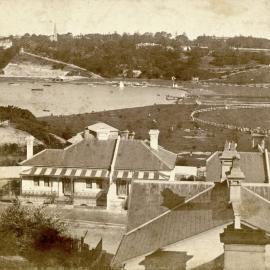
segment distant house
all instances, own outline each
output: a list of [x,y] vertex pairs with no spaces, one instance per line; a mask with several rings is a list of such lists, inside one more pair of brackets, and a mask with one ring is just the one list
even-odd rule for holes
[[154,43],[150,43],[146,42],[147,43],[140,43],[136,44],[136,49],[142,48],[145,47],[161,47],[161,44]]
[[[93,138],[97,138],[97,136],[104,133],[105,132],[106,134],[109,133],[109,138],[112,139],[117,139],[117,138],[119,134],[119,130],[107,124],[102,122],[99,122],[92,125],[89,125],[86,129],[90,134]],[[68,138],[68,142],[73,143],[79,142],[79,141],[83,140],[85,133],[85,131],[83,131],[76,134],[76,135],[69,139]]]
[[0,38],[0,48],[4,49],[8,49],[8,48],[12,47],[13,43],[11,39],[9,38]]
[[191,47],[186,45],[182,45],[181,48],[184,52],[186,52],[191,51]]
[[[270,263],[270,240],[269,236],[270,232],[270,182],[268,178],[266,182],[258,181],[257,177],[260,178],[265,167],[257,167],[258,163],[249,162],[245,155],[240,156],[233,145],[229,148],[225,148],[222,154],[226,159],[217,160],[214,155],[212,159],[213,167],[206,169],[221,168],[219,178],[213,181],[209,178],[207,182],[184,182],[141,181],[133,180],[128,215],[127,231],[124,235],[112,262],[112,268],[117,269],[158,269],[223,269],[230,270],[243,269],[254,270],[269,269]],[[248,163],[252,167],[248,170],[243,165]],[[249,170],[254,170],[253,179],[249,178],[251,176]],[[245,171],[248,175],[246,179]],[[223,170],[226,174],[222,175]]]
[[[174,179],[174,170],[176,158],[175,154],[166,150],[158,145],[158,130],[150,130],[150,141],[135,140],[133,134],[130,135],[127,130],[122,136],[115,138],[114,129],[102,129],[99,124],[90,127],[91,130],[96,132],[96,137],[90,134],[90,129],[86,130],[84,138],[81,140],[64,149],[46,149],[22,162],[21,165],[30,167],[21,173],[21,200],[28,202],[38,202],[43,203],[53,197],[57,201],[65,201],[74,205],[84,205],[96,207],[103,204],[107,201],[107,208],[111,210],[121,210],[130,192],[130,185],[134,178],[138,179],[170,181]],[[29,143],[31,149],[31,140]]]

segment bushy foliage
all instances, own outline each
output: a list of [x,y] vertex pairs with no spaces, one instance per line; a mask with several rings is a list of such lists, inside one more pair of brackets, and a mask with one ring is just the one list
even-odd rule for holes
[[[59,244],[59,240],[69,239],[68,237],[61,234],[65,231],[65,225],[58,219],[54,217],[48,216],[44,213],[44,208],[40,207],[36,208],[32,207],[23,206],[17,201],[3,212],[0,217],[0,232],[1,238],[0,251],[2,254],[21,255],[32,261],[38,261],[42,259],[42,254],[36,254],[43,249],[53,249]],[[46,232],[49,232],[48,237],[46,236]]]
[[101,269],[99,268],[92,268],[91,265],[93,259],[92,254],[89,250],[79,250],[74,247],[74,239],[66,234],[68,227],[55,216],[51,216],[47,214],[44,207],[23,206],[17,201],[3,212],[0,217],[0,235],[1,239],[0,246],[0,255],[5,256],[17,255],[21,256],[34,266],[42,267],[42,269],[65,269]]

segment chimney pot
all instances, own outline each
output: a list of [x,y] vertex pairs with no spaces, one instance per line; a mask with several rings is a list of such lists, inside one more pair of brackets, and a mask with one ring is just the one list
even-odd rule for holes
[[135,132],[133,131],[129,133],[129,139],[132,140],[135,138]]
[[160,131],[157,129],[150,129],[149,133],[150,137],[150,147],[155,150],[158,150],[158,139]]
[[84,131],[84,137],[85,139],[89,139],[91,137],[90,132],[88,128],[87,127]]
[[125,130],[120,132],[121,136],[121,139],[128,139],[129,137],[129,130]]

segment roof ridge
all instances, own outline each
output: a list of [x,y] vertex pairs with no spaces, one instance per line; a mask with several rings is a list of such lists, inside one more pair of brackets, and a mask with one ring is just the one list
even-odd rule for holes
[[143,146],[148,150],[157,158],[158,158],[158,160],[165,164],[169,169],[171,169],[170,165],[165,161],[160,158],[153,150],[154,149],[150,149],[152,148],[148,146],[145,142],[141,140],[142,141],[140,141]]
[[206,163],[210,161],[215,155],[219,153],[219,151],[217,151],[213,152],[206,160]]
[[85,141],[84,137],[83,139],[74,143],[73,143],[70,145],[60,150],[67,150],[73,147],[74,146],[79,145],[77,144],[81,143]]
[[19,163],[21,165],[22,165],[26,162],[41,154],[49,150],[50,149],[43,149],[43,150],[33,155],[31,158],[27,159],[24,160]]
[[192,197],[188,199],[184,202],[177,205],[161,214],[154,218],[153,218],[146,222],[138,226],[132,230],[124,234],[124,235],[128,235],[136,231],[158,219],[161,217],[166,215],[174,210],[187,203],[191,201],[204,193],[205,193],[212,189],[215,185],[213,183],[211,186],[202,191],[198,193]]
[[177,154],[167,149],[160,145],[157,146],[159,147],[163,150],[169,153],[177,156]]
[[254,196],[259,198],[257,199],[260,199],[269,204],[270,206],[270,201],[266,199],[260,195],[253,191],[249,189],[244,186],[241,186],[242,188],[252,194]]

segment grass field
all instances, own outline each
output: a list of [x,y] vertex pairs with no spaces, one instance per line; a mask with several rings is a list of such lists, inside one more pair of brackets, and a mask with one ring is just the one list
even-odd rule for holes
[[197,125],[190,121],[190,116],[191,112],[199,107],[195,105],[180,105],[175,104],[171,105],[158,105],[125,109],[75,115],[57,117],[57,116],[39,118],[49,123],[54,133],[63,137],[63,131],[70,134],[70,137],[78,132],[82,131],[87,126],[100,121],[111,125],[121,130],[127,129],[131,131],[135,131],[137,139],[149,139],[148,131],[152,128],[158,128],[160,131],[159,144],[176,153],[183,151],[210,151],[222,150],[226,139],[234,139],[239,141],[239,146],[243,150],[249,149],[250,143],[250,136],[247,134],[239,134],[233,131],[213,129],[212,127],[203,127],[204,130],[199,129]]
[[254,128],[260,127],[264,129],[270,129],[270,108],[252,108],[250,109],[225,110],[220,110],[209,112],[202,113],[200,114],[200,118],[206,120],[220,123],[225,124],[231,124],[233,125]]

